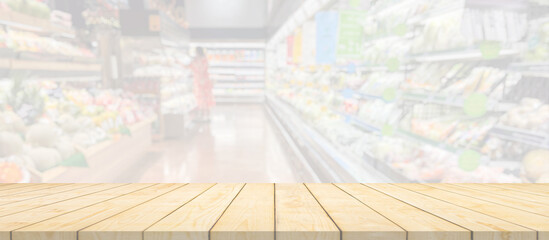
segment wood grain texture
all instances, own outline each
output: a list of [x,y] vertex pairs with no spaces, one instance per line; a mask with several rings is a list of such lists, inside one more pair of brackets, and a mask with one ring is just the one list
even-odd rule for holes
[[[96,185],[90,184],[92,185],[82,188],[73,190],[66,192],[55,194],[32,199],[21,201],[6,204],[0,207],[0,216],[5,216],[16,213],[30,210],[36,208],[59,202],[70,199],[102,191],[107,189],[121,186],[121,184],[104,184]],[[79,184],[85,186],[89,184]]]
[[481,191],[487,194],[491,194],[496,195],[503,196],[516,199],[520,201],[534,202],[542,204],[549,204],[549,196],[540,195],[508,189],[495,187],[495,186],[484,184],[469,183],[467,184],[452,184],[452,185],[475,190]]
[[189,184],[179,188],[133,208],[92,225],[80,231],[78,235],[78,240],[127,240],[142,239],[143,233],[146,229],[163,218],[184,205],[189,201],[196,197],[214,185],[215,184]]
[[[108,187],[112,187],[97,193],[91,194],[68,200],[45,206],[32,209],[1,217],[0,218],[0,239],[10,239],[11,232],[18,229],[73,211],[104,201],[153,185],[151,184],[133,184],[129,185],[123,184],[104,184]],[[65,223],[70,225],[72,221]]]
[[223,215],[211,230],[210,237],[211,240],[274,240],[275,236],[274,227],[275,227],[274,218],[274,184],[255,184],[246,184],[242,190],[227,209]]
[[[541,203],[537,201],[532,201],[520,200],[513,197],[517,194],[512,191],[507,195],[497,194],[501,192],[496,187],[496,191],[490,191],[490,187],[484,188],[485,187],[477,188],[483,190],[478,190],[474,188],[470,188],[459,186],[447,184],[428,184],[428,186],[459,194],[502,205],[505,206],[514,208],[549,217],[549,198],[545,203]],[[535,195],[531,198],[537,199],[538,195]],[[504,192],[508,192],[505,189]]]
[[219,219],[227,208],[243,187],[245,184],[217,184],[199,196],[153,225],[144,232],[144,240],[208,240],[210,230]]
[[94,184],[68,184],[66,185],[62,185],[51,188],[42,189],[34,191],[14,194],[9,196],[5,196],[0,199],[0,206],[6,204],[35,198],[43,196],[47,196],[76,189],[81,188],[85,188]]
[[486,184],[484,185],[500,188],[514,190],[519,192],[523,192],[542,196],[549,197],[549,184]]
[[77,233],[78,231],[105,219],[117,214],[176,189],[182,186],[181,184],[157,184],[152,186],[111,199],[68,213],[22,228],[12,232],[12,240],[55,240],[59,239],[68,240],[77,240]]
[[437,199],[442,199],[447,202],[481,213],[501,219],[509,222],[538,231],[539,235],[537,240],[549,240],[547,237],[549,232],[549,218],[541,215],[524,211],[514,208],[507,207],[496,203],[489,202],[471,197],[438,189],[427,185],[413,184],[400,184],[401,187],[421,193]]
[[439,217],[472,231],[473,239],[478,240],[536,240],[536,232],[530,229],[493,217],[437,199],[429,197],[419,193],[391,184],[365,184],[370,187],[400,200]]
[[375,190],[360,184],[335,184],[340,188],[349,194],[353,196],[372,209],[381,214],[408,232],[408,240],[434,240],[438,239],[457,240],[471,240],[471,235],[470,231],[457,225],[407,204],[399,200]]
[[11,195],[20,194],[28,192],[37,191],[37,190],[53,188],[65,185],[68,185],[66,184],[51,184],[47,183],[49,184],[22,184],[20,187],[8,189],[0,191],[0,197],[6,197]]
[[226,184],[0,184],[0,240],[229,240],[456,240],[549,240],[549,203],[546,195],[549,191],[549,184],[246,184],[242,183]]
[[[341,231],[343,240],[372,240],[376,239],[383,240],[406,240],[406,232],[400,227],[351,196],[335,186],[330,184],[306,184],[308,189],[332,219]],[[343,209],[341,206],[345,206]]]
[[275,189],[276,227],[276,240],[333,240],[340,239],[340,232],[336,225],[330,218],[317,201],[303,184],[276,184]]

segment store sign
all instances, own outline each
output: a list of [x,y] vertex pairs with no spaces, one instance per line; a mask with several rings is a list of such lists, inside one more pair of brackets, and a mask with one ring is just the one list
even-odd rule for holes
[[302,37],[302,63],[309,66],[315,64],[316,48],[316,25],[314,21],[308,21],[303,24]]
[[298,28],[295,32],[293,40],[294,44],[293,45],[293,62],[296,64],[300,64],[302,61],[303,47],[303,38],[302,29],[300,28]]
[[350,10],[340,12],[339,19],[339,26],[337,48],[337,56],[340,58],[360,60],[362,55],[363,37],[363,29],[361,22],[365,17],[364,12],[358,11],[354,11]]
[[338,13],[334,11],[326,11],[317,13],[315,17],[316,25],[316,64],[331,64],[335,63],[336,59],[336,53],[338,18]]
[[294,58],[293,56],[294,52],[294,37],[295,36],[291,35],[289,36],[288,36],[286,41],[287,43],[287,50],[286,52],[287,64],[293,64]]

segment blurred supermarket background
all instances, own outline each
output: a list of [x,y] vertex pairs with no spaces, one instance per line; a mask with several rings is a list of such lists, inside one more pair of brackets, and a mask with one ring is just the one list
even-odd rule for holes
[[542,0],[0,0],[0,182],[434,182],[549,182],[549,2]]

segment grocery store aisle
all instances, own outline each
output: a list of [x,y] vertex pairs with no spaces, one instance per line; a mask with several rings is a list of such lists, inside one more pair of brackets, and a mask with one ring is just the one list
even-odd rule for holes
[[144,158],[154,159],[154,163],[146,160],[143,165],[137,166],[131,172],[134,177],[140,175],[139,179],[126,179],[122,175],[120,181],[159,182],[295,182],[307,181],[307,179],[302,179],[291,164],[293,160],[292,152],[288,150],[271,120],[261,104],[239,104],[237,105],[219,105],[214,109],[211,123],[200,123],[195,127],[196,131],[184,139],[178,140],[169,140],[154,144],[151,149]]

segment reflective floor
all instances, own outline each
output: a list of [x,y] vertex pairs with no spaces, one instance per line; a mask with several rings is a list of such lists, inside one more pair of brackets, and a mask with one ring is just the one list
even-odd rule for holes
[[237,105],[220,105],[214,108],[211,123],[198,123],[187,137],[176,140],[167,140],[153,144],[150,150],[135,163],[130,169],[126,169],[126,173],[117,177],[114,181],[119,182],[302,182],[308,179],[302,179],[294,173],[291,164],[293,160],[293,155],[279,135],[278,130],[272,122],[262,104],[241,104]]

